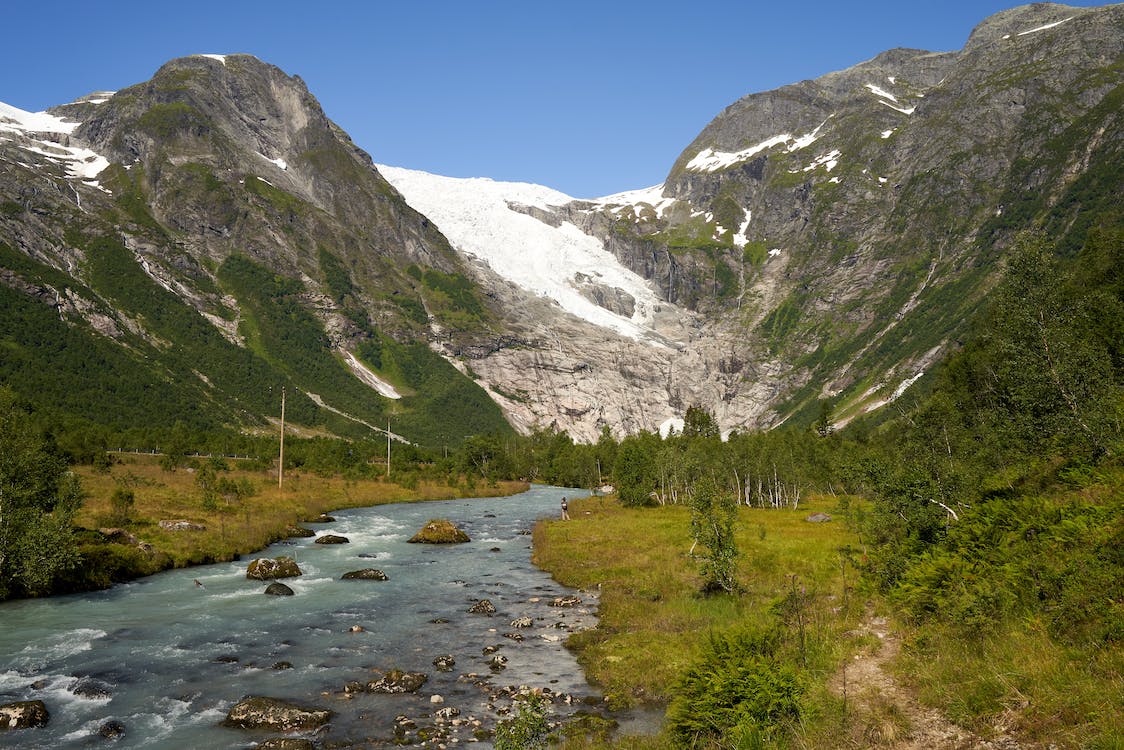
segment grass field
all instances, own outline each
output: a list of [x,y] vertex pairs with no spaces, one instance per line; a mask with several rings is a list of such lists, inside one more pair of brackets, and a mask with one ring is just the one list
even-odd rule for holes
[[[516,494],[529,486],[519,482],[500,482],[494,485],[477,485],[471,492],[465,488],[420,481],[411,489],[380,480],[352,480],[294,472],[285,476],[282,490],[278,488],[276,473],[238,469],[239,461],[229,461],[231,470],[220,475],[249,487],[252,493],[236,500],[222,499],[208,510],[196,482],[197,470],[185,467],[166,472],[159,465],[157,456],[123,455],[107,474],[85,467],[78,469],[86,496],[75,522],[86,529],[120,527],[153,547],[159,568],[229,560],[261,549],[286,535],[286,528],[334,509],[365,507],[389,503],[449,499],[457,497]],[[135,500],[126,524],[114,517],[110,498],[118,488],[132,489]],[[183,519],[206,527],[199,531],[169,531],[159,527],[159,520]],[[143,559],[131,555],[143,567]]]
[[[591,681],[602,689],[610,705],[619,708],[642,704],[667,705],[683,673],[700,657],[710,635],[754,625],[766,626],[788,602],[799,602],[793,626],[800,629],[798,656],[815,676],[808,698],[811,716],[826,715],[839,709],[824,685],[844,657],[863,647],[862,639],[839,637],[862,619],[867,602],[852,589],[858,577],[854,564],[861,551],[856,534],[845,523],[847,501],[832,497],[811,497],[796,510],[739,509],[736,537],[739,550],[738,579],[743,591],[736,595],[701,595],[697,560],[691,556],[690,513],[686,507],[624,508],[613,499],[595,497],[573,503],[570,521],[541,522],[535,530],[534,561],[566,585],[600,591],[599,627],[573,636],[569,641]],[[571,739],[566,747],[671,748],[668,737],[622,737],[605,746],[588,738]],[[830,523],[810,523],[804,519],[818,511],[834,515]],[[804,727],[795,729],[810,741],[820,729]]]

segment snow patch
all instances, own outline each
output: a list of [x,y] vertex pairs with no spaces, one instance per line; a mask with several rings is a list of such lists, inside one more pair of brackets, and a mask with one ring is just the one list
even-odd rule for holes
[[740,249],[744,249],[748,243],[746,232],[750,224],[752,216],[752,212],[746,209],[745,218],[741,225],[732,239],[734,245]]
[[93,179],[110,165],[108,159],[88,148],[65,145],[56,141],[54,137],[42,138],[36,136],[50,136],[69,135],[82,123],[65,121],[61,118],[46,112],[29,113],[0,101],[0,137],[10,141],[13,135],[27,142],[16,141],[24,150],[41,156],[57,164],[66,164],[67,176],[72,179],[82,180],[104,191]]
[[673,430],[678,433],[682,434],[685,424],[684,418],[672,417],[660,424],[659,429],[659,433],[662,439],[666,439],[670,435]]
[[868,83],[864,86],[877,96],[891,101],[897,104],[898,100],[897,97],[890,93],[873,84]]
[[830,117],[810,132],[799,137],[787,133],[774,136],[746,149],[736,152],[722,152],[707,148],[700,152],[684,167],[690,171],[715,172],[746,161],[761,152],[779,145],[785,145],[788,152],[792,152],[802,149],[810,145],[820,137],[820,131]]
[[225,66],[226,62],[226,55],[216,54],[200,54],[196,56],[217,60]]
[[881,132],[881,139],[887,139],[895,132],[894,129],[889,129]]
[[[666,307],[643,279],[620,264],[599,240],[566,221],[554,227],[518,209],[523,206],[548,210],[574,201],[570,196],[543,186],[526,183],[500,182],[485,178],[451,178],[395,167],[377,165],[377,169],[405,198],[410,205],[433,220],[462,254],[486,263],[496,274],[529,292],[555,301],[566,311],[589,322],[615,331],[625,336],[662,346],[651,328],[657,308]],[[576,273],[599,279],[601,285],[622,291],[635,299],[635,311],[630,319],[601,307],[581,294],[574,282]],[[655,187],[639,192],[654,198]]]
[[808,166],[803,169],[804,172],[812,171],[821,166],[825,167],[826,171],[830,172],[837,166],[841,153],[838,149],[835,149],[819,157]]
[[916,108],[917,107],[907,107],[909,108],[895,106],[889,102],[883,100],[881,103],[886,106],[897,111],[907,115],[912,115]]
[[1072,16],[1062,20],[1024,31],[1017,34],[1017,36],[1024,36],[1036,33],[1053,28],[1072,20]]
[[403,398],[393,385],[384,380],[368,368],[352,353],[345,350],[341,350],[345,363],[360,380],[386,398],[395,399]]
[[287,169],[287,162],[283,159],[279,157],[277,158],[270,158],[262,153],[258,152],[258,155],[264,159],[274,164],[283,171]]

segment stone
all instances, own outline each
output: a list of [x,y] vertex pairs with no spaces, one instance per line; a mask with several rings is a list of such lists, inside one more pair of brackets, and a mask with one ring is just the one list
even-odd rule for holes
[[510,626],[516,628],[530,628],[533,624],[532,618],[525,616],[510,621]]
[[130,546],[136,546],[141,543],[136,536],[122,528],[113,527],[111,528],[99,528],[98,531],[107,543],[120,544]]
[[261,558],[251,561],[247,569],[246,578],[257,580],[268,580],[300,576],[302,572],[293,557],[281,556],[276,558]]
[[445,544],[465,543],[470,541],[468,535],[449,520],[443,519],[432,519],[407,542],[412,543]]
[[291,662],[285,661],[279,661],[270,666],[272,670],[279,671],[293,668]]
[[438,694],[435,694],[430,696],[430,703],[432,704],[439,705],[444,703],[444,697]]
[[519,642],[523,641],[525,639],[524,635],[518,632],[507,632],[503,633],[503,637]]
[[279,738],[270,738],[256,745],[257,750],[315,750],[315,746],[313,742],[307,739],[301,738],[296,738],[283,737]]
[[316,538],[314,541],[317,544],[327,545],[340,544],[345,544],[349,543],[349,539],[343,536],[330,534],[326,534]]
[[197,523],[184,519],[169,519],[167,520],[160,520],[158,524],[160,528],[170,531],[202,531],[206,530],[206,526],[202,524]]
[[566,608],[573,607],[582,603],[581,599],[575,596],[563,596],[554,598],[548,605],[554,607],[559,607]]
[[285,584],[276,581],[268,585],[264,592],[266,595],[277,596],[293,596],[295,592],[293,589]]
[[440,719],[449,719],[460,715],[461,712],[459,708],[449,706],[438,709],[432,713],[434,717]]
[[468,613],[477,614],[492,614],[496,612],[495,606],[487,599],[479,599],[473,606],[468,609]]
[[108,699],[112,697],[111,686],[104,682],[90,677],[82,677],[68,688],[70,692],[77,696],[89,699]]
[[108,720],[99,726],[97,734],[106,739],[117,739],[124,735],[126,730],[124,724],[117,720]]
[[275,698],[256,696],[244,699],[233,706],[229,711],[223,725],[230,727],[249,729],[266,729],[285,732],[299,730],[303,731],[318,729],[329,722],[333,714],[330,710],[305,707],[291,702]]
[[428,680],[428,674],[415,672],[407,672],[400,670],[393,670],[386,673],[378,680],[369,682],[367,686],[367,692],[387,694],[416,693]]
[[316,535],[316,532],[310,529],[298,525],[290,524],[285,529],[284,534],[286,538],[301,538],[312,537]]
[[489,661],[489,667],[494,671],[499,671],[505,669],[508,662],[507,657],[501,654],[494,654]]
[[50,715],[43,701],[38,700],[20,701],[0,705],[0,730],[33,728],[42,727],[48,723]]
[[342,580],[362,580],[385,581],[389,580],[387,575],[382,571],[377,569],[367,568],[348,572],[342,575]]
[[322,513],[311,522],[316,523],[333,523],[336,521],[335,517]]
[[832,521],[832,516],[826,513],[818,512],[808,516],[804,520],[811,523],[819,523]]
[[432,664],[440,671],[451,671],[456,663],[453,655],[441,655],[434,658]]

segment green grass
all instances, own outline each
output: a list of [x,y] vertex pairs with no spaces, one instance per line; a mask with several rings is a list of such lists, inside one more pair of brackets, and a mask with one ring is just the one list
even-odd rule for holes
[[[702,596],[698,562],[691,557],[690,512],[686,507],[624,508],[613,499],[593,498],[576,501],[571,507],[572,522],[552,521],[537,525],[534,536],[534,561],[566,585],[600,592],[598,628],[572,636],[567,645],[576,651],[589,679],[601,688],[611,706],[622,707],[643,704],[665,705],[672,699],[681,676],[704,652],[709,634],[775,624],[778,605],[795,589],[807,593],[805,618],[809,667],[823,682],[845,650],[834,635],[854,625],[863,607],[850,590],[844,595],[841,549],[858,541],[839,516],[831,523],[813,524],[803,520],[814,511],[838,512],[835,498],[810,499],[797,510],[739,509],[736,536],[739,549],[738,580],[744,592],[733,596]],[[662,740],[624,740],[612,747],[659,747]],[[857,574],[848,564],[846,571],[849,588]],[[581,739],[567,747],[585,747]]]

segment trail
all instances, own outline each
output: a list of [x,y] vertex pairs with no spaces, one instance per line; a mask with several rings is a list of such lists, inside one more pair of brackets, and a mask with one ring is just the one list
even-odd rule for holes
[[873,649],[856,655],[831,679],[830,688],[838,695],[846,695],[852,728],[851,735],[863,747],[874,747],[898,750],[1034,750],[1035,746],[1022,743],[1002,732],[1002,727],[997,727],[997,736],[987,739],[951,722],[935,709],[924,706],[904,687],[897,682],[887,668],[900,652],[901,639],[889,630],[888,620],[868,612],[861,627],[850,634],[856,637],[872,636],[878,640]]

